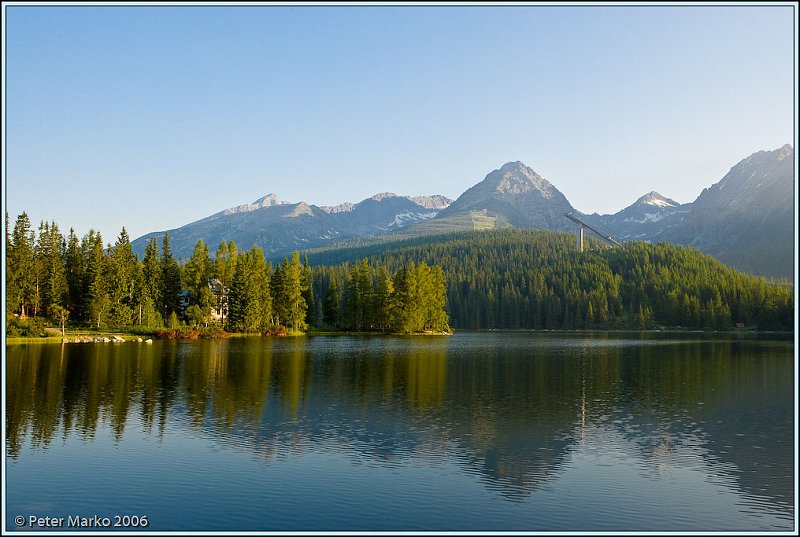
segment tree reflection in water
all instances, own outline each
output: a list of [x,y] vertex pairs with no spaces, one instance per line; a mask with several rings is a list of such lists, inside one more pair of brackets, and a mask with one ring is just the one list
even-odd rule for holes
[[151,345],[117,344],[26,345],[7,347],[7,455],[16,459],[23,449],[47,450],[54,438],[76,436],[90,443],[101,425],[111,429],[117,442],[123,441],[129,419],[139,420],[146,434],[163,437],[168,427],[186,427],[214,437],[222,446],[250,450],[266,464],[287,454],[330,449],[384,465],[451,459],[510,500],[524,498],[559,475],[572,453],[595,434],[612,432],[640,454],[650,471],[663,472],[672,465],[699,467],[710,465],[730,476],[744,493],[793,509],[793,369],[791,342],[624,340],[606,335],[583,336],[467,334],[446,338],[394,337],[238,338],[227,340],[159,341]]

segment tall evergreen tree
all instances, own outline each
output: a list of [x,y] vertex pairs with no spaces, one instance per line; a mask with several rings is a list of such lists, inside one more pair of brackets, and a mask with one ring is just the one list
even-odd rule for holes
[[369,328],[373,320],[372,309],[373,303],[372,270],[367,259],[364,258],[350,267],[349,277],[346,281],[344,303],[345,317],[348,321],[348,327],[358,331]]
[[12,315],[15,305],[16,300],[13,296],[12,293],[16,294],[16,290],[12,288],[13,284],[11,282],[10,271],[9,273],[10,266],[8,262],[8,256],[12,250],[13,244],[11,240],[10,225],[9,214],[6,210],[5,217],[5,249],[7,261],[4,273],[6,284],[6,314],[8,319]]
[[180,268],[171,251],[168,232],[165,232],[162,245],[160,290],[159,290],[161,311],[164,319],[169,318],[172,313],[180,313],[180,300],[179,295],[181,292],[181,273]]
[[254,246],[254,250],[257,250],[255,266],[257,275],[256,279],[259,291],[259,300],[260,304],[259,317],[259,329],[262,334],[272,331],[276,328],[273,323],[273,299],[271,291],[271,283],[272,271],[271,266],[265,261],[262,250]]
[[85,299],[86,303],[85,309],[89,318],[90,323],[98,329],[106,325],[108,317],[111,300],[108,294],[108,268],[101,233],[90,230],[86,239],[88,251],[86,269],[86,281],[85,285],[86,291]]
[[239,257],[235,267],[228,300],[229,306],[229,326],[231,330],[246,332],[266,332],[270,327],[272,320],[272,300],[270,288],[269,268],[264,259],[262,250],[255,245],[251,250]]
[[286,262],[285,258],[283,263],[277,265],[272,273],[270,283],[270,292],[273,299],[271,314],[272,318],[271,325],[277,329],[280,326],[286,326],[289,315],[289,305],[286,300],[285,285],[285,270]]
[[285,258],[282,264],[282,278],[281,295],[275,299],[285,302],[286,306],[286,313],[285,326],[295,331],[304,330],[307,326],[305,322],[307,304],[302,294],[302,268],[299,257],[299,253],[296,251],[292,253],[291,261]]
[[371,310],[374,316],[373,323],[382,331],[388,329],[390,325],[391,313],[391,298],[394,291],[392,278],[385,266],[381,265],[375,272],[375,288],[373,294],[373,303]]
[[152,237],[146,246],[144,254],[144,258],[141,264],[141,274],[143,317],[142,324],[146,326],[153,327],[161,326],[163,323],[162,313],[163,309],[161,297],[161,284],[162,268],[157,240],[155,237]]
[[64,239],[60,232],[56,223],[41,222],[40,231],[36,247],[36,287],[38,291],[36,302],[40,303],[44,312],[54,318],[67,303],[67,286],[65,266],[64,262],[65,250]]
[[340,297],[338,291],[337,285],[335,280],[332,280],[329,285],[325,296],[323,308],[323,321],[329,326],[336,328],[339,326],[339,305]]
[[215,305],[213,296],[208,283],[212,276],[214,267],[209,256],[209,250],[207,244],[199,239],[191,257],[186,264],[183,271],[184,288],[189,290],[191,303],[195,308],[197,320],[206,322],[212,309]]
[[401,267],[395,274],[393,282],[394,289],[390,306],[391,318],[391,324],[394,331],[402,333],[416,332],[422,329],[422,321],[420,317],[419,310],[415,304],[418,295],[417,288],[417,283],[415,278],[416,268],[412,262],[409,267]]
[[213,274],[227,289],[231,286],[233,274],[238,254],[235,243],[231,240],[228,244],[223,240],[218,247],[213,264]]
[[70,228],[65,255],[65,266],[68,298],[67,303],[67,308],[72,319],[80,321],[85,320],[85,315],[83,305],[83,283],[85,279],[85,259],[82,253],[79,240],[73,228]]
[[134,310],[138,310],[138,304],[135,303],[136,294],[137,272],[138,259],[132,250],[129,237],[124,226],[109,256],[108,292],[110,300],[109,323],[113,326],[121,327],[133,324]]
[[213,268],[209,255],[208,245],[203,240],[198,240],[192,255],[188,261],[183,272],[184,278],[184,287],[190,291],[191,295],[192,303],[198,303],[200,299],[201,288],[208,288],[208,281],[211,277]]
[[420,294],[418,298],[423,317],[423,328],[428,330],[441,331],[449,330],[447,314],[445,310],[446,306],[446,282],[443,270],[438,266],[430,267],[423,262],[417,268]]
[[7,253],[7,292],[8,296],[7,303],[12,304],[12,310],[19,313],[22,318],[26,317],[31,310],[30,306],[32,302],[36,284],[35,277],[35,249],[34,236],[27,213],[23,212],[17,217]]
[[304,257],[301,269],[301,293],[306,305],[306,314],[304,319],[305,325],[316,324],[316,320],[314,316],[316,312],[316,307],[313,288],[313,278],[312,271],[309,265],[307,257]]

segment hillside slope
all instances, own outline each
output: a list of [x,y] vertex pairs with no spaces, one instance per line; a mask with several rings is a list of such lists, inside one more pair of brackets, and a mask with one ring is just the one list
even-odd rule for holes
[[[316,267],[315,296],[325,298],[331,281],[335,280],[339,290],[347,288],[348,268],[330,263],[353,262],[365,257],[378,261],[392,270],[410,262],[442,266],[446,277],[448,306],[451,326],[458,328],[634,328],[662,326],[726,329],[739,323],[764,329],[792,329],[794,316],[792,289],[728,268],[713,258],[689,248],[667,244],[628,243],[625,248],[604,249],[591,242],[588,250],[582,253],[576,251],[573,234],[531,230],[507,229],[481,232],[465,232],[312,253],[308,261]],[[321,300],[317,300],[318,318],[322,319]]]

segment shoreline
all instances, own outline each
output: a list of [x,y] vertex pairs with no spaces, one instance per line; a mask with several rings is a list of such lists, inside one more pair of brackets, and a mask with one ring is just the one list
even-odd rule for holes
[[[46,337],[6,337],[6,346],[28,344],[70,344],[93,343],[142,343],[163,340],[182,340],[215,339],[250,337],[272,337],[276,338],[299,337],[364,336],[368,337],[383,336],[453,336],[457,330],[405,334],[373,331],[359,331],[313,330],[308,332],[279,335],[265,335],[257,333],[225,333],[216,337],[188,337],[164,338],[158,337],[156,331],[150,332],[103,331],[93,332],[85,330],[78,330],[73,332],[67,331],[63,339],[60,334]],[[794,331],[762,331],[750,329],[712,330],[670,328],[641,330],[630,329],[490,329],[457,329],[461,333],[494,332],[503,333],[580,334],[646,334],[722,336],[777,336],[781,339],[789,338],[794,335]]]

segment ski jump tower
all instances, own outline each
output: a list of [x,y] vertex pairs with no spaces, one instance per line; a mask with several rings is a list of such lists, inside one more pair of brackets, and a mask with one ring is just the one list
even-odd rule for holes
[[609,236],[604,235],[594,228],[576,217],[571,213],[565,213],[566,217],[580,226],[577,233],[577,246],[579,251],[583,253],[585,238],[585,230],[588,230],[598,237],[605,244],[610,247],[623,247],[623,245]]

